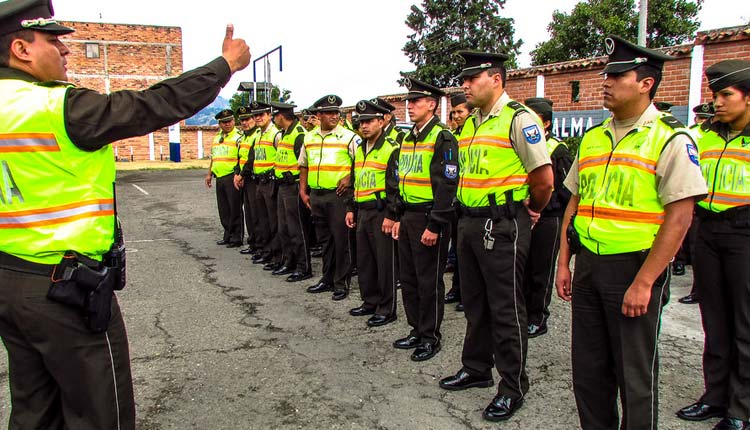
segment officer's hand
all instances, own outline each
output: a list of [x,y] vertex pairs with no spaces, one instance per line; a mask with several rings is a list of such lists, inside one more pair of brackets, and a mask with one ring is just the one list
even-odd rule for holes
[[439,235],[438,233],[434,233],[427,229],[425,229],[421,238],[421,243],[426,246],[434,246],[437,242],[438,237]]
[[300,198],[305,206],[309,209],[311,209],[311,204],[310,197],[304,190],[300,189],[300,193],[299,191]]
[[391,235],[394,227],[395,221],[387,218],[384,218],[381,229],[383,233],[387,235]]
[[337,184],[336,195],[341,196],[346,192],[350,185],[351,180],[351,176],[347,174],[347,176],[341,179]]
[[541,213],[533,211],[529,206],[529,199],[524,199],[523,203],[526,208],[529,215],[531,219],[531,228],[533,228],[538,221],[540,217]]
[[209,175],[207,175],[205,179],[205,183],[207,187],[207,188],[211,188],[212,184],[212,177],[210,173]]
[[234,175],[233,181],[234,183],[234,187],[238,190],[240,190],[244,185],[244,177],[243,179],[241,175]]
[[569,302],[571,301],[572,295],[571,270],[566,265],[558,265],[555,284],[558,296],[563,300]]
[[399,236],[400,222],[395,222],[392,227],[391,235],[394,240],[398,240],[399,238]]
[[347,212],[345,218],[345,220],[347,227],[351,229],[356,227],[356,223],[354,219],[354,213],[352,212]]
[[651,285],[644,284],[634,281],[626,291],[624,296],[621,310],[624,315],[630,317],[638,317],[646,314],[651,297]]
[[243,39],[233,39],[233,33],[234,29],[232,24],[227,24],[225,36],[222,47],[222,54],[229,66],[232,74],[247,67],[251,58],[251,54],[248,46]]

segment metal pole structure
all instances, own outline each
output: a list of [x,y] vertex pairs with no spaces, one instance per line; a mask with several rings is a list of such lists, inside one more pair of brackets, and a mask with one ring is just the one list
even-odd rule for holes
[[647,45],[647,35],[648,31],[647,27],[648,9],[648,0],[641,0],[640,3],[639,24],[638,27],[638,45],[646,47]]
[[[279,71],[283,71],[282,52],[282,47],[281,45],[271,50],[259,57],[253,60],[253,79],[254,95],[254,99],[257,100],[257,88],[256,81],[257,83],[256,63],[262,59],[265,59],[264,64],[264,77],[267,76],[269,80],[270,78],[270,61],[267,57],[274,52],[277,51],[279,52]],[[270,83],[270,80],[267,81]]]

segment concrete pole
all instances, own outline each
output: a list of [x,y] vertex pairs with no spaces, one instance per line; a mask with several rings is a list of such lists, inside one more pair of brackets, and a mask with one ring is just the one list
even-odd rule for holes
[[648,0],[641,0],[640,3],[639,24],[638,29],[638,45],[646,47],[647,45],[647,35],[648,31],[647,27],[648,9]]

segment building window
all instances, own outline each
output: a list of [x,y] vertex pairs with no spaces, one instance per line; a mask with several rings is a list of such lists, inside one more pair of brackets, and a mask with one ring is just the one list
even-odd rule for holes
[[85,44],[86,52],[86,58],[92,59],[93,58],[99,58],[100,56],[99,44],[97,43],[87,43]]
[[571,87],[571,101],[574,102],[579,102],[580,96],[580,82],[578,81],[570,81]]

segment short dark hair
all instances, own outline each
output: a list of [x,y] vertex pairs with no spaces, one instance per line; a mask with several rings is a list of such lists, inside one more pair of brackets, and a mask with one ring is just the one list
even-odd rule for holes
[[641,65],[635,69],[636,73],[636,77],[638,81],[640,81],[646,78],[650,77],[654,79],[654,84],[650,91],[649,96],[650,100],[653,100],[657,91],[659,85],[662,78],[662,71],[653,67],[645,65]]
[[486,69],[486,73],[487,72],[489,76],[491,76],[495,74],[500,74],[501,76],[503,87],[506,85],[507,71],[504,65],[498,65],[497,67],[493,67]]
[[0,36],[0,67],[8,67],[10,58],[10,45],[13,40],[17,39],[21,39],[27,42],[33,42],[35,39],[35,32],[27,29],[16,31],[6,35]]
[[746,81],[742,82],[731,85],[731,87],[733,87],[743,94],[743,97],[749,96],[747,95],[750,94],[750,82]]
[[279,114],[287,120],[292,121],[295,119],[295,116],[293,112],[288,110],[282,110],[277,112],[277,114]]

